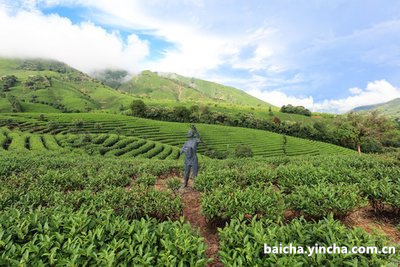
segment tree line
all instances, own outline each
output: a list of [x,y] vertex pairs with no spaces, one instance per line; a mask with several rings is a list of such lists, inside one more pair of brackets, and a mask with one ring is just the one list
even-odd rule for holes
[[148,106],[141,100],[135,100],[131,103],[129,111],[130,115],[151,119],[167,121],[197,123],[216,124],[230,126],[251,128],[265,130],[287,135],[319,141],[326,142],[357,150],[367,152],[381,152],[387,147],[400,147],[400,136],[399,125],[377,112],[373,112],[364,114],[354,113],[338,116],[334,120],[332,124],[327,124],[323,122],[316,122],[310,125],[301,122],[283,121],[275,116],[269,116],[265,118],[256,118],[252,113],[246,113],[228,114],[216,111],[212,111],[206,106],[202,106],[194,105],[189,108],[182,106],[177,106],[172,108]]

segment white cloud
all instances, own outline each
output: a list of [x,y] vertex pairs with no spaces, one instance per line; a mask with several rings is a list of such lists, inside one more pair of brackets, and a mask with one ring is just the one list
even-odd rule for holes
[[[379,72],[373,72],[375,64],[380,66],[390,62],[390,66],[398,66],[398,35],[400,19],[381,23],[386,16],[369,24],[344,23],[346,29],[336,29],[335,19],[322,13],[318,16],[311,16],[300,7],[290,8],[284,5],[286,13],[270,3],[265,5],[269,8],[257,10],[255,5],[237,1],[232,9],[223,1],[183,0],[152,0],[148,1],[134,0],[23,0],[8,1],[0,0],[0,55],[14,56],[49,57],[56,58],[84,71],[90,71],[97,68],[114,67],[125,68],[131,71],[147,69],[163,72],[175,72],[185,75],[207,79],[243,88],[253,95],[278,106],[285,104],[303,105],[315,111],[345,112],[357,106],[384,102],[399,96],[399,90],[384,80],[370,82],[365,89],[349,88],[350,97],[316,102],[309,94],[339,88],[348,88],[350,84],[357,84],[366,79],[374,80],[386,77],[387,70],[378,68]],[[146,57],[149,53],[149,44],[133,33],[124,42],[117,32],[110,33],[99,25],[148,34],[174,45],[163,50],[164,57],[147,61]],[[81,8],[82,15],[96,23],[86,22],[74,24],[69,20],[56,15],[43,15],[38,9],[51,6]],[[365,77],[352,80],[352,73],[367,70]],[[303,97],[289,96],[286,92],[300,93],[309,92]],[[392,68],[390,74],[394,72],[399,68]]]
[[350,110],[356,107],[360,106],[369,105],[386,102],[396,98],[400,97],[400,88],[397,88],[385,80],[379,80],[368,83],[366,89],[362,90],[353,90],[354,95],[350,96],[346,98],[334,100],[324,100],[323,102],[314,104],[313,109],[318,110],[336,112],[342,113]]
[[[158,37],[173,44],[175,46],[164,51],[164,56],[154,61],[142,62],[141,69],[149,69],[162,72],[176,72],[183,75],[207,78],[206,72],[215,69],[224,64],[231,64],[233,68],[250,69],[267,69],[273,71],[282,70],[282,66],[276,62],[266,62],[277,49],[283,46],[279,44],[272,44],[271,35],[277,30],[266,27],[261,27],[247,31],[240,30],[234,33],[220,32],[208,29],[207,21],[200,20],[190,10],[203,8],[204,4],[202,0],[172,1],[158,1],[116,0],[112,1],[104,0],[37,0],[42,4],[49,6],[63,5],[68,6],[81,6],[96,10],[95,14],[90,12],[90,18],[97,23],[111,25],[128,29],[141,30]],[[250,45],[254,46],[254,56],[249,59],[238,58],[238,56],[242,48]],[[220,13],[221,18],[225,15]]]
[[314,102],[312,97],[311,96],[302,98],[298,98],[293,96],[289,96],[282,92],[274,90],[275,91],[261,91],[257,89],[252,89],[254,90],[247,91],[247,93],[274,105],[280,107],[284,105],[291,104],[297,106],[303,106],[308,107],[312,107]]
[[[179,10],[175,11],[176,15],[170,13],[162,14],[157,11],[172,5],[170,10],[175,10],[173,5],[202,8],[203,1],[193,0],[178,4],[178,1],[165,2],[156,0],[147,2],[119,0],[110,1],[104,0],[30,0],[28,5],[26,1],[16,1],[13,5],[13,10],[19,10],[15,16],[8,15],[4,10],[0,15],[0,23],[11,27],[1,27],[0,32],[0,37],[11,36],[6,42],[0,43],[0,55],[40,57],[51,57],[65,62],[84,71],[89,72],[96,68],[115,67],[125,68],[131,71],[146,69],[163,72],[175,72],[184,75],[208,79],[209,72],[224,64],[231,64],[232,68],[251,69],[268,69],[272,71],[278,71],[283,68],[279,64],[266,62],[276,50],[267,41],[276,30],[270,28],[262,27],[245,32],[241,31],[233,34],[221,34],[210,30],[201,22]],[[117,33],[106,32],[102,27],[89,22],[82,23],[78,25],[71,23],[68,19],[55,15],[45,16],[38,10],[38,6],[42,7],[63,6],[74,6],[85,7],[94,11],[87,14],[95,22],[100,25],[109,25],[130,30],[140,30],[172,43],[175,47],[166,49],[162,58],[146,61],[145,56],[149,54],[149,45],[133,34],[126,44],[120,38]],[[238,57],[241,49],[250,45],[254,47],[254,54],[250,59]]]
[[362,89],[355,87],[351,88],[349,90],[351,93],[356,95],[362,93],[363,92]]
[[73,24],[69,19],[61,17],[57,15],[45,15],[36,10],[29,11],[25,10],[19,10],[16,14],[11,15],[4,9],[0,9],[0,46],[0,56],[15,57],[41,57],[57,59],[66,63],[80,70],[88,72],[95,69],[108,67],[121,68],[125,68],[131,71],[138,70],[137,64],[149,54],[148,42],[140,40],[137,36],[133,34],[128,37],[125,43],[117,33],[110,33],[100,27],[89,22],[85,22],[78,24]]
[[314,102],[314,100],[311,96],[305,97],[299,97],[289,96],[282,92],[278,91],[263,91],[256,89],[246,91],[250,94],[274,105],[279,107],[286,104],[301,105],[314,111],[320,111],[338,113],[344,113],[356,107],[386,102],[396,98],[400,97],[400,88],[395,87],[385,80],[378,80],[373,82],[368,82],[366,89],[354,88],[350,88],[349,90],[353,95],[340,99],[331,99],[320,102]]

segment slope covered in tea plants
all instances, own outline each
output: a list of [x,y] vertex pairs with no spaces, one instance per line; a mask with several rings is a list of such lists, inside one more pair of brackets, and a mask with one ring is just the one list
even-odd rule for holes
[[[396,266],[399,262],[400,232],[396,227],[400,221],[400,167],[398,153],[381,157],[367,156],[356,158],[348,156],[313,156],[270,158],[263,161],[245,160],[233,160],[207,163],[195,182],[195,188],[201,192],[202,213],[211,222],[219,224],[219,260],[228,266],[292,266],[296,265],[317,266],[333,265],[338,266],[357,264],[364,266],[392,264]],[[287,246],[291,243],[302,247],[318,245],[328,247],[334,244],[347,248],[373,245],[380,250],[385,246],[393,246],[398,254],[354,254],[350,255],[332,254],[314,254],[310,256],[302,254],[264,254],[264,242],[271,246]],[[365,224],[349,223],[348,217],[365,207],[370,207],[368,216],[372,217]],[[363,230],[372,232],[370,227],[376,227],[380,235],[368,234]]]
[[158,192],[151,187],[157,175],[179,168],[176,161],[161,161],[141,159],[128,160],[50,152],[33,154],[16,151],[0,155],[0,180],[2,184],[0,191],[0,266],[23,265],[93,265],[168,266],[204,266],[206,262],[205,245],[202,239],[191,226],[179,220],[182,203],[179,196],[170,192]]
[[[115,134],[146,139],[168,145],[181,147],[186,140],[186,135],[190,125],[184,123],[164,122],[120,115],[102,114],[88,113],[90,114],[47,114],[43,117],[38,114],[4,114],[0,120],[0,126],[5,126],[16,127],[23,131],[42,134],[47,133],[57,134],[78,133],[92,133]],[[353,153],[351,150],[325,143],[286,136],[266,131],[253,129],[203,124],[195,125],[201,134],[202,142],[199,147],[199,152],[206,155],[212,151],[225,154],[232,153],[238,144],[250,146],[255,156],[306,155],[345,154]]]
[[[263,254],[264,242],[272,245],[294,243],[298,246],[329,246],[333,243],[349,249],[353,246],[375,246],[379,249],[385,246],[395,246],[400,239],[383,233],[369,234],[362,229],[345,224],[344,218],[360,208],[371,204],[380,215],[388,209],[399,215],[400,207],[399,155],[351,157],[338,155],[322,156],[280,157],[246,160],[201,160],[201,171],[191,190],[201,204],[199,212],[205,217],[204,223],[189,225],[190,220],[179,215],[190,216],[185,210],[193,208],[183,206],[194,202],[181,199],[188,196],[187,192],[180,193],[170,179],[182,179],[181,162],[174,160],[164,160],[137,158],[132,159],[81,155],[77,153],[59,153],[54,151],[25,153],[17,150],[1,153],[0,162],[0,238],[1,244],[0,265],[31,264],[58,265],[99,265],[206,266],[209,261],[206,255],[207,247],[201,234],[207,233],[207,229],[196,229],[197,224],[206,228],[218,226],[217,238],[219,250],[215,252],[221,262],[228,266],[291,266],[295,265],[322,266],[332,263],[336,265],[397,265],[399,261],[398,254],[315,254],[310,257],[304,254]],[[166,190],[157,190],[155,183],[160,179],[166,179]],[[286,216],[287,211],[292,211],[291,219]],[[392,227],[399,224],[398,220]]]
[[179,148],[158,142],[143,139],[135,137],[126,137],[121,135],[111,134],[88,134],[84,135],[68,134],[63,135],[39,134],[35,134],[17,131],[11,131],[5,128],[0,128],[0,151],[5,152],[10,152],[14,151],[25,152],[29,151],[42,153],[50,151],[56,151],[65,153],[75,151],[86,152],[91,155],[96,155],[126,157],[133,157],[152,158],[164,160],[165,159],[171,159],[175,160],[180,157]]

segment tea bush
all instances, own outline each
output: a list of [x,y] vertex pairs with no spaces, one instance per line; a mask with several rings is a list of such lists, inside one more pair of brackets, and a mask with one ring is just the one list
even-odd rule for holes
[[391,246],[387,239],[381,236],[371,235],[359,228],[348,228],[330,216],[317,222],[307,222],[302,218],[296,219],[285,225],[278,224],[268,220],[258,220],[254,219],[249,223],[245,223],[240,219],[234,219],[225,227],[219,230],[220,246],[219,257],[222,263],[228,266],[396,266],[399,260],[399,254],[321,254],[314,253],[310,257],[306,254],[264,254],[264,243],[271,247],[288,246],[291,244],[296,247],[302,246],[307,253],[306,245],[312,247],[316,245],[328,247],[335,245],[341,247],[345,247],[350,251],[354,246],[376,247],[380,250],[385,246]]
[[207,262],[205,252],[206,248],[202,238],[182,221],[160,223],[153,219],[143,219],[130,221],[121,217],[115,216],[110,212],[104,211],[91,214],[84,210],[76,212],[63,208],[55,209],[37,210],[24,214],[15,209],[8,209],[0,213],[0,265],[5,266],[41,266],[45,265],[52,266],[150,266],[205,266]]
[[215,189],[202,195],[202,212],[209,220],[226,220],[239,217],[245,215],[249,217],[258,216],[259,218],[264,217],[277,221],[281,219],[285,206],[283,197],[279,191],[272,186],[262,188],[251,186],[244,189],[228,186]]

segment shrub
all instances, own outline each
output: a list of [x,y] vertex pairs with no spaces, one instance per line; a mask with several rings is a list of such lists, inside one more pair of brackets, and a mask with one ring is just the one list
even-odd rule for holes
[[260,218],[263,217],[278,221],[281,219],[285,206],[281,193],[275,188],[273,186],[260,188],[255,186],[242,189],[229,186],[215,189],[202,195],[202,212],[208,219],[215,220],[227,220],[244,216],[251,217],[256,216]]
[[54,130],[58,129],[60,125],[59,124],[59,123],[55,121],[51,121],[47,123],[47,128],[51,129],[49,130]]
[[245,145],[240,144],[236,146],[235,151],[235,157],[240,158],[248,157],[252,157],[253,155],[253,154],[251,147]]
[[[379,251],[386,246],[391,246],[385,237],[375,235],[371,235],[359,228],[348,228],[340,222],[335,220],[331,216],[315,223],[305,221],[303,218],[295,219],[288,224],[284,225],[277,224],[268,220],[252,220],[250,224],[243,223],[240,219],[233,219],[227,226],[219,230],[220,249],[219,256],[221,262],[227,266],[391,266],[391,264],[397,265],[399,258],[399,254],[347,254],[345,255],[337,253],[314,253],[309,257],[307,247],[315,247],[316,243],[320,247],[329,247],[335,244],[339,247],[346,247],[347,251],[351,251],[351,247],[377,247]],[[289,246],[290,243],[295,247],[303,247],[305,254],[264,253],[264,244],[271,246]]]
[[146,108],[147,108],[145,103],[141,100],[133,100],[131,104],[130,103],[130,108],[134,116],[144,116],[146,112]]
[[361,142],[361,150],[365,152],[366,153],[378,153],[383,151],[383,146],[380,142],[373,138],[369,138],[364,138]]
[[398,212],[400,212],[400,171],[396,167],[397,171],[389,168],[384,171],[384,177],[380,179],[366,179],[362,182],[360,186],[362,190],[364,195],[370,200],[372,206],[376,211],[381,212],[385,209],[385,205],[388,205],[395,209]]
[[212,149],[208,149],[204,154],[205,156],[216,159],[226,159],[228,156],[228,152],[224,151],[216,150]]
[[167,180],[167,187],[173,191],[173,192],[177,192],[178,190],[181,186],[181,179],[177,178],[179,177],[174,177],[172,178]]
[[83,120],[79,119],[75,119],[73,123],[76,128],[82,128],[84,125],[85,124]]
[[303,115],[307,116],[311,116],[311,111],[302,106],[294,106],[290,104],[286,105],[285,107],[285,105],[281,107],[280,112],[285,113],[291,113]]
[[12,109],[12,111],[13,113],[22,112],[24,111],[22,106],[20,102],[17,97],[16,97],[13,95],[9,95],[8,97],[8,101],[10,102]]
[[189,225],[179,221],[173,222],[169,221],[160,223],[153,219],[144,219],[130,221],[121,217],[113,216],[108,212],[98,212],[92,215],[84,211],[75,212],[62,208],[58,210],[39,210],[24,214],[14,209],[0,213],[1,224],[0,228],[2,235],[2,254],[0,260],[0,264],[6,266],[22,265],[41,266],[141,266],[203,266],[207,265],[206,247],[201,237]]
[[7,76],[2,76],[0,79],[0,90],[1,88],[4,92],[9,91],[10,91],[10,88],[15,86],[18,80],[16,76],[14,75],[5,75]]
[[344,216],[357,208],[367,205],[366,199],[360,196],[359,186],[341,183],[342,184],[319,183],[319,184],[299,186],[295,188],[291,194],[288,197],[291,207],[295,210],[303,212],[305,215],[317,218],[320,218],[332,213],[336,216]]
[[99,130],[103,128],[103,127],[102,123],[95,123],[94,125],[94,129]]
[[154,186],[156,182],[157,178],[157,177],[151,174],[146,173],[142,173],[137,179],[136,182],[139,184],[143,185],[147,187]]
[[40,114],[38,119],[41,121],[47,121],[47,119],[44,114]]
[[51,86],[52,85],[51,78],[51,77],[39,75],[34,75],[36,76],[29,76],[27,80],[26,80],[24,84],[26,88],[33,90],[35,90],[47,88]]

